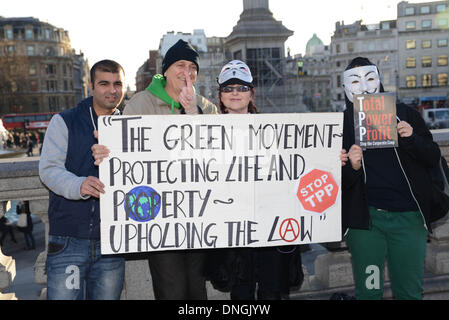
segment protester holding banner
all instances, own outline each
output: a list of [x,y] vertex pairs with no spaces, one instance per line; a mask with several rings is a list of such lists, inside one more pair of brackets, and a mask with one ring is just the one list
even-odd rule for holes
[[346,109],[344,113],[344,126],[343,151],[345,164],[342,170],[342,214],[343,232],[347,232],[346,238],[352,257],[357,299],[382,299],[385,261],[387,258],[393,294],[396,299],[422,299],[422,277],[423,279],[427,234],[431,232],[432,210],[432,185],[428,172],[429,168],[438,164],[440,153],[438,145],[432,140],[432,136],[418,112],[402,103],[396,104],[398,147],[363,149],[355,143],[354,118],[354,95],[379,93],[384,92],[377,67],[366,58],[358,57],[351,61],[343,75],[346,100]]
[[[293,279],[294,285],[299,286],[303,278],[300,250],[298,246],[287,246],[285,247],[239,248],[227,249],[210,250],[206,265],[206,271],[212,283],[217,289],[230,292],[231,300],[255,300],[257,287],[257,299],[264,300],[279,300],[288,296],[291,283],[289,279]],[[224,66],[218,78],[219,90],[218,106],[223,114],[238,114],[259,113],[254,103],[255,91],[250,69],[243,61],[233,60]],[[294,275],[290,275],[290,264],[294,264]]]
[[[151,83],[147,89],[134,95],[125,107],[124,115],[193,114],[214,114],[218,113],[216,106],[208,100],[195,92],[194,86],[199,70],[199,54],[189,43],[180,40],[168,50],[162,62],[162,73],[154,76]],[[152,277],[155,299],[168,300],[199,299],[207,299],[207,294],[203,272],[204,252],[196,250],[192,251],[187,250],[175,252],[157,252],[149,254],[149,264]]]
[[46,133],[39,165],[40,178],[50,190],[49,207],[49,234],[46,266],[47,276],[47,299],[52,300],[93,299],[119,299],[122,291],[125,266],[124,258],[118,255],[112,256],[102,256],[100,249],[100,227],[99,196],[104,190],[104,185],[98,178],[99,172],[92,159],[91,148],[96,142],[93,132],[97,130],[97,120],[99,116],[116,114],[124,95],[122,90],[124,78],[124,69],[117,63],[110,60],[103,60],[93,66],[90,73],[91,78],[90,87],[93,96],[80,102],[77,107],[65,111],[53,117]]

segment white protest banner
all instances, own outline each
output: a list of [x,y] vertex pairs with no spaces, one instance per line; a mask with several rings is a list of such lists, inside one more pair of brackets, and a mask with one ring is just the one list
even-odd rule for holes
[[112,254],[170,250],[239,247],[257,247],[341,241],[341,166],[339,157],[342,147],[343,113],[307,113],[299,114],[131,116],[99,117],[99,143],[108,147],[111,153],[100,165],[100,179],[106,186],[106,193],[100,197],[101,226],[101,250],[103,254]]

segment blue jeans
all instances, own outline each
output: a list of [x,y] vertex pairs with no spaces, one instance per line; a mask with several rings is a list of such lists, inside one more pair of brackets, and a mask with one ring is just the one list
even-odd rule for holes
[[50,235],[49,239],[46,264],[47,278],[47,300],[119,300],[123,285],[125,266],[125,260],[122,256],[105,255],[101,255],[100,246],[100,240],[92,240],[69,237],[54,236]]

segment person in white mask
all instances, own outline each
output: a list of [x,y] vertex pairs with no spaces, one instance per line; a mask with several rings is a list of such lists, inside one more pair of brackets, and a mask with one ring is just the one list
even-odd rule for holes
[[383,294],[383,284],[385,263],[387,259],[394,299],[422,299],[422,283],[425,259],[427,234],[431,232],[432,212],[432,184],[427,168],[437,165],[441,155],[438,145],[434,142],[431,135],[419,113],[415,110],[401,103],[397,103],[397,125],[399,146],[395,148],[372,149],[364,150],[355,143],[353,105],[354,95],[380,93],[384,91],[380,78],[378,68],[366,58],[359,57],[352,60],[343,75],[346,100],[346,109],[344,113],[344,131],[342,157],[342,216],[343,230],[352,258],[355,283],[355,294],[357,299],[381,299]]

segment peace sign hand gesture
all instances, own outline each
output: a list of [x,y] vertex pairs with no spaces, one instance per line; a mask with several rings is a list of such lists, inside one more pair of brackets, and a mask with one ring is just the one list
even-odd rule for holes
[[180,103],[184,108],[187,114],[194,114],[198,113],[197,110],[197,101],[196,96],[190,76],[188,71],[186,70],[185,69],[184,74],[186,81],[186,86],[183,87],[179,96],[179,101]]

